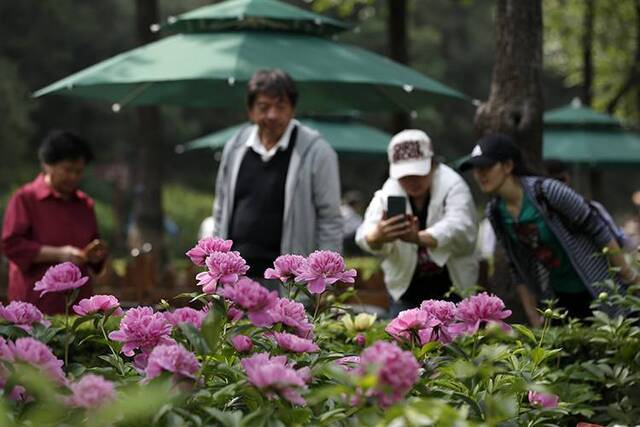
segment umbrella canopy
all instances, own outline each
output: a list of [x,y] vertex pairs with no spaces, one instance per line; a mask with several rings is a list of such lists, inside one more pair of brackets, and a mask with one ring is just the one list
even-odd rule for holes
[[604,126],[621,127],[619,121],[613,117],[609,115],[595,111],[590,108],[580,105],[580,103],[573,103],[570,105],[549,111],[544,114],[544,126],[550,126],[595,127]]
[[640,164],[640,134],[625,130],[617,119],[609,115],[597,112],[578,103],[574,103],[568,106],[549,111],[544,116],[544,135],[543,158],[569,162],[599,164]]
[[[301,123],[320,132],[326,141],[339,153],[356,154],[386,155],[388,144],[391,138],[390,134],[351,119],[339,119],[297,118]],[[192,141],[184,145],[185,150],[208,148],[221,151],[225,144],[239,129],[248,123],[244,123],[215,132]]]
[[549,159],[560,160],[566,162],[588,163],[595,164],[640,164],[640,134],[618,130],[612,130],[546,129],[544,133],[544,139],[543,156],[545,160]]
[[349,25],[340,21],[304,10],[286,3],[273,0],[232,0],[224,2],[208,5],[174,17],[170,17],[163,29],[172,32],[208,32],[255,29],[268,29],[326,36],[350,29]]
[[297,34],[266,31],[178,34],[110,58],[37,91],[35,95],[62,94],[102,100],[117,104],[143,105],[170,104],[195,107],[219,107],[244,109],[245,85],[256,70],[264,68],[280,68],[288,72],[296,82],[300,95],[299,112],[374,111],[411,111],[430,103],[437,97],[466,98],[463,94],[404,66],[376,54],[354,46],[336,43],[324,38]]

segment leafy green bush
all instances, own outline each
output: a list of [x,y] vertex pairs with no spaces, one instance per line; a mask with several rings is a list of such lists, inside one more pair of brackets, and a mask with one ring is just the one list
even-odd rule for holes
[[[344,426],[366,425],[385,426],[573,426],[582,421],[633,424],[640,418],[640,329],[638,322],[640,299],[632,295],[602,294],[597,302],[625,308],[624,315],[611,316],[597,310],[587,324],[565,319],[558,310],[546,309],[544,328],[535,331],[517,323],[508,328],[501,320],[507,313],[496,296],[480,295],[446,306],[455,317],[444,320],[421,308],[411,312],[415,323],[394,319],[390,324],[362,314],[355,317],[344,303],[350,292],[335,294],[330,282],[326,293],[311,293],[313,279],[285,283],[289,295],[307,294],[309,314],[289,309],[297,303],[271,294],[259,286],[222,275],[216,279],[225,283],[224,298],[215,294],[182,294],[192,305],[205,309],[183,309],[180,317],[166,301],[155,307],[133,309],[120,321],[116,306],[79,317],[53,316],[51,326],[35,320],[28,331],[7,320],[0,324],[0,377],[4,384],[5,402],[0,407],[0,425],[39,425],[270,426],[295,425]],[[13,354],[10,347],[26,336],[44,343],[61,359],[69,347],[69,363],[65,365],[66,384],[48,382],[46,350],[38,350],[38,363]],[[117,392],[113,398],[91,408],[70,406],[68,398],[76,393],[72,386],[91,372],[113,382]],[[164,374],[152,377],[150,365],[157,349],[178,348],[181,344],[183,353],[162,359]],[[292,340],[306,341],[307,350],[295,351],[279,341],[280,334],[297,330],[307,331]],[[364,364],[365,357],[377,357],[390,346],[395,353],[382,364]],[[544,392],[553,399],[551,404],[542,404],[534,397]],[[15,385],[21,385],[29,398],[15,399]],[[253,375],[248,361],[257,357],[257,370]],[[186,356],[198,365],[190,371]]]

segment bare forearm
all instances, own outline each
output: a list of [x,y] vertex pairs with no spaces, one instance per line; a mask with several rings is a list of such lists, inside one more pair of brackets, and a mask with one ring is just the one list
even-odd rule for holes
[[41,247],[41,248],[38,254],[34,260],[37,263],[54,263],[61,262],[61,251],[59,247],[49,246],[45,245]]
[[539,327],[542,323],[542,318],[537,311],[537,298],[525,285],[521,284],[515,287],[517,293],[524,309],[527,317],[532,326]]
[[438,241],[429,233],[425,230],[422,230],[418,232],[418,240],[417,244],[420,246],[426,247],[432,249],[436,248],[438,245]]
[[381,242],[376,229],[375,228],[365,235],[365,239],[370,248],[374,250],[378,250],[381,249],[384,243],[382,241]]
[[624,255],[621,249],[615,240],[612,239],[607,245],[606,248],[608,249],[607,254],[610,264],[614,267],[618,269],[618,273],[621,279],[626,283],[633,283],[638,281],[638,275],[627,263],[624,257]]
[[34,260],[37,263],[53,263],[72,262],[78,265],[83,265],[86,261],[83,251],[70,245],[58,247],[43,245]]

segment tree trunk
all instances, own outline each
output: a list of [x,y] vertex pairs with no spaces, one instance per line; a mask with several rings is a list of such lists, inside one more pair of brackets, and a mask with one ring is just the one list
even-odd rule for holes
[[583,27],[582,47],[583,55],[583,68],[582,91],[581,98],[582,104],[591,108],[593,92],[592,90],[593,84],[593,42],[594,20],[595,9],[594,0],[585,0],[585,5]]
[[498,0],[496,11],[496,58],[493,70],[489,100],[478,107],[475,118],[475,130],[479,136],[497,132],[509,134],[521,148],[529,166],[534,169],[539,169],[542,155],[542,125],[543,103],[541,85],[542,61],[542,13],[540,0]]
[[[389,55],[390,58],[400,63],[405,64],[409,63],[407,19],[407,9],[408,7],[407,0],[387,0],[388,14]],[[392,129],[394,133],[410,127],[411,123],[410,116],[406,113],[395,113],[392,117]]]
[[[164,254],[162,196],[163,174],[163,147],[159,107],[150,106],[136,108],[136,119],[138,140],[136,142],[136,163],[134,167],[135,178],[133,208],[133,215],[139,238],[137,244],[151,243],[151,248],[145,244],[144,250],[153,249],[157,259],[162,259]],[[159,22],[159,14],[157,0],[136,0],[136,23],[137,37],[140,45],[147,44],[157,39],[157,35],[149,30],[152,24]]]

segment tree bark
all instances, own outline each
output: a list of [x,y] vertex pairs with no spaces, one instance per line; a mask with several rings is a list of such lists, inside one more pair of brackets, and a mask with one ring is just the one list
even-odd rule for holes
[[[394,60],[405,65],[409,63],[409,53],[407,23],[407,11],[408,5],[407,0],[387,0],[388,14],[389,57]],[[410,116],[406,113],[395,113],[392,117],[392,129],[394,133],[410,127],[411,123]]]
[[593,91],[593,39],[595,8],[594,0],[585,0],[584,11],[582,46],[583,60],[583,70],[582,89],[581,100],[583,105],[590,107],[592,103]]
[[542,154],[542,125],[543,103],[541,85],[542,61],[542,19],[541,0],[498,0],[496,11],[496,58],[493,70],[489,99],[478,107],[475,118],[475,130],[479,136],[497,132],[509,134],[521,148],[529,166],[535,170],[539,170]]
[[607,110],[609,114],[613,114],[623,96],[635,86],[640,84],[640,0],[635,0],[636,22],[636,42],[634,60],[622,85],[618,91],[609,102],[607,106]]
[[[165,248],[163,234],[162,188],[163,184],[163,147],[159,107],[151,106],[136,108],[137,134],[139,138],[136,142],[136,163],[134,167],[135,178],[133,208],[134,223],[138,229],[139,244],[150,243],[152,248],[158,259],[163,259],[165,255]],[[151,24],[159,22],[159,13],[157,0],[136,0],[136,24],[137,38],[141,46],[157,39],[157,34],[150,31]],[[144,248],[149,249],[148,245]]]

